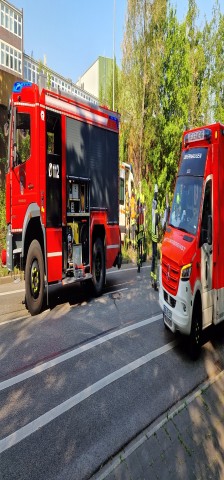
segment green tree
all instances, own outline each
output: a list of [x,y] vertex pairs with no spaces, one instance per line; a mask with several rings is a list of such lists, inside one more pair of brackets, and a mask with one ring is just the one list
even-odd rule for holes
[[149,160],[146,154],[147,149],[151,148],[155,134],[154,123],[152,119],[157,115],[160,107],[159,94],[159,87],[162,51],[162,40],[164,20],[166,16],[166,0],[128,0],[128,7],[127,20],[123,46],[122,78],[121,83],[120,108],[122,116],[122,122],[123,134],[125,138],[129,137],[128,152],[129,160],[133,165],[138,184],[141,181],[142,177],[150,174]]
[[118,97],[119,93],[119,88],[120,72],[116,62],[116,59],[114,59],[114,64],[112,68],[109,76],[107,80],[107,84],[105,89],[101,84],[99,95],[99,100],[101,104],[106,104],[107,108],[113,109],[114,107],[114,111],[117,111],[119,107],[119,101]]
[[209,51],[210,67],[210,105],[212,105],[212,109],[213,121],[219,121],[224,122],[224,71],[223,67],[224,63],[224,45],[223,41],[224,35],[224,15],[220,11],[220,7],[218,1],[216,0],[213,10],[213,16],[209,25],[210,37],[210,41],[209,43],[210,47]]

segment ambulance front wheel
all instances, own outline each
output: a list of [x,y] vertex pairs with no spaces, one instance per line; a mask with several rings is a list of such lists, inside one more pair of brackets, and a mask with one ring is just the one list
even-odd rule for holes
[[105,283],[105,258],[103,244],[101,239],[97,238],[93,246],[92,272],[92,281],[95,295],[98,296],[102,293]]
[[25,275],[26,305],[31,315],[37,315],[41,310],[43,305],[44,295],[44,263],[42,251],[40,244],[37,240],[33,240],[30,245],[27,256],[25,271]]
[[195,360],[199,357],[201,349],[202,337],[202,320],[201,305],[199,301],[196,301],[194,305],[192,317],[192,322],[191,331],[190,335],[189,342],[190,355],[193,360]]

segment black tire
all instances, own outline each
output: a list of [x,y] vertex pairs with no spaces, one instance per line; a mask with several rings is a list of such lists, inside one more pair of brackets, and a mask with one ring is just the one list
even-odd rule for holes
[[192,360],[196,360],[199,357],[201,349],[202,335],[202,326],[201,309],[196,304],[193,309],[192,320],[191,331],[189,341],[189,350],[190,356]]
[[27,256],[25,271],[25,279],[26,301],[27,308],[31,315],[37,315],[41,310],[43,306],[44,294],[44,263],[43,256],[40,244],[37,240],[33,240],[30,245]]
[[165,322],[164,317],[164,313],[163,315],[163,322],[164,326],[167,331],[171,332],[170,328],[169,328]]
[[105,284],[105,258],[102,240],[99,238],[97,238],[93,246],[92,272],[92,281],[95,295],[97,296],[101,295],[102,292]]

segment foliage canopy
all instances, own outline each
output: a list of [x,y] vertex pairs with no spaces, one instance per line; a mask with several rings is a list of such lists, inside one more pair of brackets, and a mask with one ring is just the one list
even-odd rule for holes
[[139,188],[147,193],[148,209],[150,213],[154,186],[157,182],[159,189],[159,202],[163,210],[165,202],[165,192],[169,192],[171,201],[179,160],[182,135],[185,129],[216,121],[224,121],[224,50],[223,46],[224,30],[224,15],[221,14],[218,0],[214,0],[212,17],[209,22],[206,17],[202,26],[200,22],[199,13],[196,0],[188,0],[188,11],[183,21],[178,20],[176,10],[167,0],[127,0],[127,17],[123,45],[122,71],[119,86],[118,108],[121,114],[120,159],[132,164]]

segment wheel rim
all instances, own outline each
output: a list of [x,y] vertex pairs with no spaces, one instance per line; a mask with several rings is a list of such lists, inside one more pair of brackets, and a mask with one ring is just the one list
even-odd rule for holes
[[38,298],[38,297],[40,290],[40,272],[39,265],[36,259],[32,262],[31,269],[30,282],[31,292],[31,293],[34,299]]
[[101,255],[98,253],[96,257],[95,266],[95,273],[96,281],[99,282],[101,277],[102,264],[101,259]]
[[198,320],[196,320],[195,325],[195,341],[196,345],[199,345],[200,339],[200,324]]

